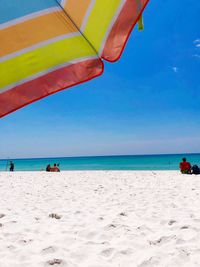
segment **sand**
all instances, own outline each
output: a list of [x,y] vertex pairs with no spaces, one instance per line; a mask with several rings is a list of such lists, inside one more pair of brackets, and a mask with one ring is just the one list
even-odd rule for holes
[[200,176],[188,175],[183,175],[175,171],[75,171],[57,173],[31,172],[0,173],[0,267],[83,267],[151,267],[155,266],[168,267],[200,266]]

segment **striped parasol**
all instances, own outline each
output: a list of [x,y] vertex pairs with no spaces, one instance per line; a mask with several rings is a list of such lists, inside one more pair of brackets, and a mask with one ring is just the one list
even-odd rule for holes
[[103,70],[103,59],[112,62],[118,60],[122,53],[128,38],[135,24],[139,21],[141,26],[141,22],[140,18],[143,11],[149,0],[36,0],[32,1],[22,0],[1,0],[0,3],[0,108],[0,118],[24,106],[44,97],[59,91],[87,81],[102,74]]

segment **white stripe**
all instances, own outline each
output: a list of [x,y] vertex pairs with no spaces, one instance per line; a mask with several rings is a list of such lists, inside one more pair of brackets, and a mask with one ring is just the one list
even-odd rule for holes
[[86,25],[89,17],[95,4],[96,0],[91,0],[91,2],[89,6],[85,16],[82,23],[81,28],[81,32],[83,32]]
[[57,11],[57,12],[62,10],[58,7],[53,7],[51,8],[46,9],[36,12],[35,12],[25,16],[12,20],[5,23],[0,24],[0,30],[10,27],[14,25],[19,24],[32,19],[37,17],[52,13]]
[[61,64],[58,65],[50,68],[44,71],[42,71],[36,74],[14,83],[10,85],[5,87],[2,89],[0,89],[0,94],[12,89],[17,86],[19,86],[25,83],[33,80],[52,72],[64,67],[70,66],[70,65],[78,63],[91,59],[96,59],[99,57],[97,56],[91,56],[89,57],[85,57],[73,60],[69,62]]
[[61,6],[64,7],[65,7],[65,6],[67,2],[67,0],[62,0],[61,2]]
[[47,40],[28,47],[17,51],[15,52],[2,57],[0,57],[0,63],[1,63],[12,58],[16,57],[29,52],[41,47],[63,40],[67,38],[76,37],[74,36],[78,36],[81,34],[78,32],[73,32],[75,33],[70,33],[61,35]]
[[113,16],[113,20],[111,22],[107,32],[106,35],[105,35],[101,45],[101,47],[99,51],[99,55],[102,56],[103,50],[105,46],[107,39],[114,25],[114,24],[119,16],[126,2],[126,0],[122,0],[120,5],[114,17]]

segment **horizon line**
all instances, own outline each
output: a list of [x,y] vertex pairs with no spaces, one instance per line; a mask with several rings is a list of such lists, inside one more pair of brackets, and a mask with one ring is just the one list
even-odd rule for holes
[[126,157],[143,156],[165,156],[182,155],[196,155],[200,154],[200,152],[194,152],[190,153],[188,152],[184,152],[182,153],[163,153],[141,154],[124,154],[114,155],[116,154],[110,155],[95,155],[83,156],[85,155],[77,156],[60,156],[50,157],[31,157],[13,158],[9,158],[11,157],[5,158],[0,158],[0,161],[18,160],[22,160],[39,159],[49,159],[74,158],[82,158],[103,157]]

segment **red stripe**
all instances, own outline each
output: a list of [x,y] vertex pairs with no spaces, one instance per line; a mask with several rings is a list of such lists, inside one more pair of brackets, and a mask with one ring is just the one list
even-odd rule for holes
[[20,108],[40,99],[57,92],[90,80],[102,74],[104,69],[103,62],[99,59],[95,59],[93,60],[88,60],[65,67],[62,68],[47,74],[41,77],[23,84],[15,87],[5,92],[0,94],[0,118]]
[[112,29],[107,39],[103,50],[102,57],[104,59],[110,62],[112,62],[116,61],[120,58],[122,54],[129,37],[135,25],[139,19],[145,8],[149,0],[140,0],[141,4],[140,8],[136,0],[127,0],[118,17],[114,24]]

